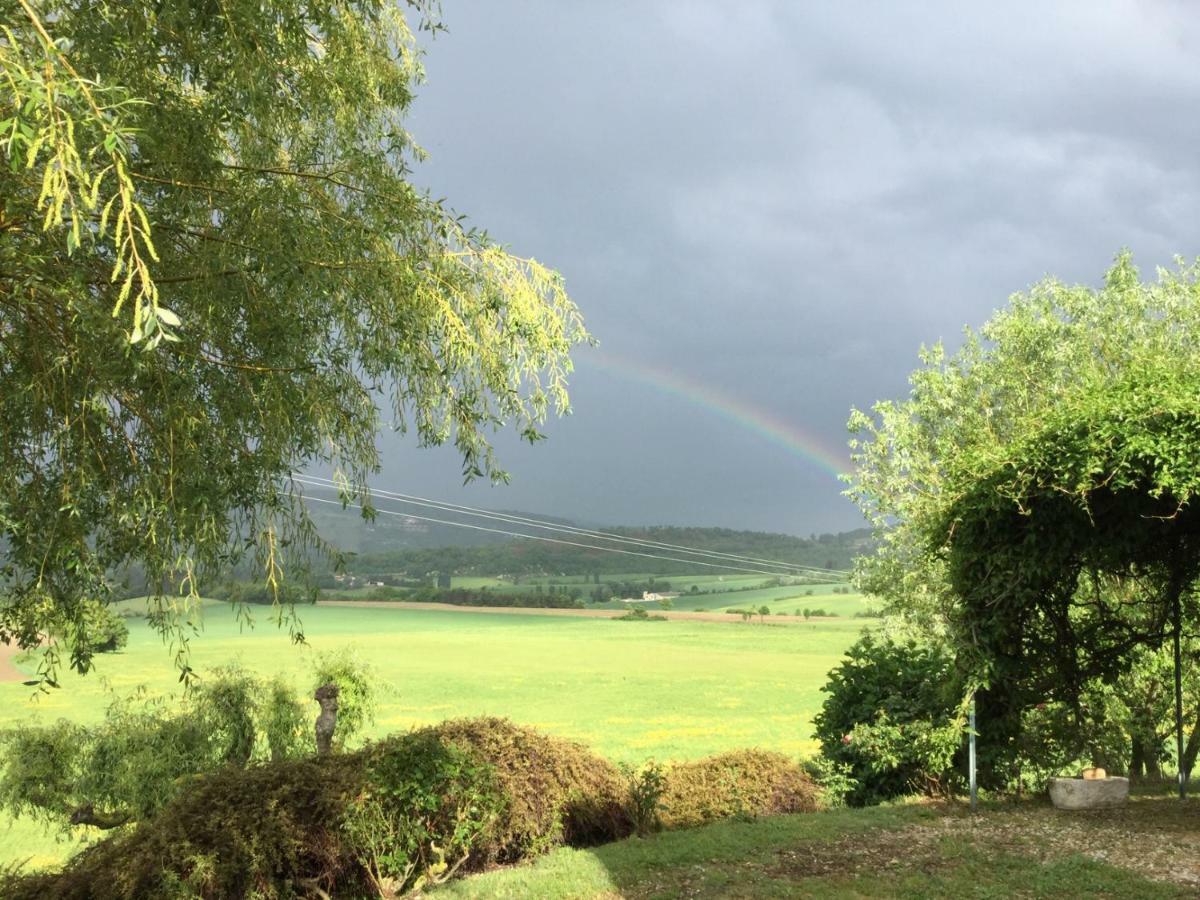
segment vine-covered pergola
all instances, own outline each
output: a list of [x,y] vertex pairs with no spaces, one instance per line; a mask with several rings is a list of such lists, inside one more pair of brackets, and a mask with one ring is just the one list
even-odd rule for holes
[[1188,369],[1159,360],[1069,392],[1025,439],[979,451],[968,467],[981,474],[947,506],[942,532],[950,582],[961,601],[955,623],[977,669],[989,684],[988,697],[998,715],[1015,714],[1039,697],[1054,696],[1078,704],[1081,687],[1090,679],[1113,680],[1125,671],[1139,648],[1173,642],[1175,665],[1175,731],[1181,797],[1185,792],[1181,670],[1181,639],[1200,625],[1194,591],[1200,571],[1200,383]]

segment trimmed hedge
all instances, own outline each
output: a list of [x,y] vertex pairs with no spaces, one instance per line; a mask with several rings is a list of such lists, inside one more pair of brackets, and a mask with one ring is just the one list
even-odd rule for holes
[[751,818],[788,813],[811,812],[819,808],[819,790],[797,762],[782,754],[755,749],[734,751],[692,762],[677,764],[667,771],[660,816],[663,827],[669,829],[691,827],[724,818]]
[[477,858],[480,863],[512,862],[560,844],[588,846],[629,836],[634,827],[626,806],[627,785],[618,768],[577,742],[551,737],[499,718],[456,719],[425,729],[447,741],[471,748],[494,768],[501,792],[509,801],[508,808],[489,835],[488,842],[477,847]]
[[342,820],[361,786],[361,768],[348,756],[318,761],[292,761],[245,769],[230,768],[195,778],[159,814],[81,851],[58,873],[41,873],[0,883],[0,895],[13,900],[107,898],[264,897],[318,896],[318,890],[364,896],[369,886],[341,831]]
[[[617,768],[576,742],[550,737],[495,717],[450,721],[386,739],[353,753],[223,770],[191,778],[159,813],[100,841],[75,856],[61,871],[0,879],[0,896],[13,899],[108,900],[112,898],[226,898],[357,897],[399,894],[493,864],[514,862],[562,845],[583,846],[620,839],[632,833],[629,780]],[[686,827],[730,816],[753,817],[817,809],[817,789],[796,763],[780,754],[750,749],[676,765],[667,772],[661,802],[661,823],[668,828]]]
[[362,896],[408,890],[453,874],[538,854],[560,844],[584,845],[619,839],[633,830],[625,805],[625,784],[616,767],[575,743],[543,735],[503,719],[455,720],[378,742],[354,753],[240,769],[230,768],[193,778],[160,813],[79,853],[62,871],[0,880],[0,897],[23,898],[248,897]]

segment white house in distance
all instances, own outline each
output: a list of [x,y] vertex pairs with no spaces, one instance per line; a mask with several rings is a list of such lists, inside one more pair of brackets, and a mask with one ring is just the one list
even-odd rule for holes
[[660,593],[647,591],[643,593],[641,598],[621,598],[620,602],[627,603],[644,603],[657,602],[666,599],[671,599],[680,595],[676,592],[668,592]]

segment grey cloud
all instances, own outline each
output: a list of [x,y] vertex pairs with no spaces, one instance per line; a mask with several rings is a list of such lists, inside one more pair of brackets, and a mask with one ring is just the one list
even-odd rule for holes
[[[1047,274],[1095,283],[1118,247],[1131,246],[1145,270],[1199,250],[1200,167],[1194,150],[1200,137],[1200,17],[1185,3],[962,4],[938,3],[493,2],[452,0],[444,5],[450,32],[428,45],[429,83],[421,91],[411,128],[433,155],[417,176],[501,240],[560,269],[608,354],[647,361],[775,416],[835,447],[843,444],[847,409],[903,394],[921,342],[957,340],[964,324],[979,324],[1011,294]],[[549,426],[550,441],[530,449],[502,436],[501,450],[515,477],[511,486],[460,489],[453,455],[386,439],[386,481],[452,498],[611,522],[694,522],[808,532],[855,526],[859,520],[828,473],[702,408],[592,364],[581,348],[572,418]]]

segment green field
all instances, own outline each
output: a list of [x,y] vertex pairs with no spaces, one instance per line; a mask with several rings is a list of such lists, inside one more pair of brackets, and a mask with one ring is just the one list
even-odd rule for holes
[[832,594],[833,585],[779,587],[731,591],[721,593],[692,595],[684,594],[673,599],[674,608],[682,610],[702,609],[715,611],[737,608],[768,606],[773,614],[781,612],[791,615],[805,608],[822,609],[834,616],[848,617],[873,610],[868,601],[860,594]]
[[[796,755],[812,752],[811,718],[820,706],[825,676],[865,625],[860,619],[783,625],[753,623],[633,622],[551,616],[324,607],[304,608],[301,614],[309,646],[297,647],[260,612],[256,629],[243,631],[229,607],[213,603],[204,608],[204,631],[192,641],[192,665],[201,673],[233,661],[262,674],[280,673],[307,688],[312,654],[349,646],[376,671],[385,687],[373,736],[462,715],[502,715],[552,733],[580,739],[611,760],[632,761],[694,758],[730,748],[760,746]],[[109,700],[143,687],[159,695],[179,691],[169,650],[141,619],[132,619],[129,645],[123,653],[99,656],[96,671],[85,677],[63,674],[62,688],[43,696],[18,683],[0,684],[0,727],[65,718],[83,722],[99,720]],[[25,822],[0,828],[0,863],[31,855],[44,862],[66,852],[38,829]]]

